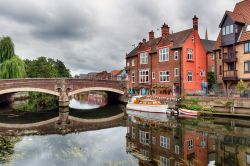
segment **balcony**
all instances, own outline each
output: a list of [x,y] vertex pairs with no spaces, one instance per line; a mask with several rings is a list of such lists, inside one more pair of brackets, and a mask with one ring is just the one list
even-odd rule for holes
[[237,61],[237,57],[236,56],[237,52],[230,52],[228,53],[223,53],[223,61],[222,59],[223,63],[237,62],[235,61]]
[[225,81],[234,81],[238,80],[237,71],[238,70],[234,70],[230,71],[224,71],[223,76],[223,78],[221,78]]

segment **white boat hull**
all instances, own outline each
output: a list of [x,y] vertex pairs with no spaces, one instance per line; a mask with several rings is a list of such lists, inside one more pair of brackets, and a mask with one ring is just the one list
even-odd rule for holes
[[165,114],[168,113],[172,113],[172,112],[176,114],[176,112],[174,110],[168,109],[168,105],[151,105],[137,104],[133,104],[130,103],[127,105],[127,109],[130,110],[142,112],[155,113],[161,113]]

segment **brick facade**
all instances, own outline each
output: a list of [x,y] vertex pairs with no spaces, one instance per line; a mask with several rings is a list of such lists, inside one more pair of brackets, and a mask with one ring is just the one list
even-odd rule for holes
[[[161,29],[162,33],[161,37],[154,38],[154,32],[152,31],[149,32],[149,40],[144,39],[139,43],[137,47],[133,49],[130,53],[126,55],[126,63],[129,70],[129,88],[133,90],[134,94],[162,94],[174,96],[180,96],[186,93],[193,93],[198,91],[202,91],[202,84],[207,82],[206,73],[207,69],[206,58],[206,51],[202,43],[198,33],[198,18],[195,16],[193,19],[193,28],[178,32],[169,34],[170,28],[164,23]],[[148,78],[146,83],[142,83],[140,80],[140,71],[144,71],[148,71]],[[141,64],[140,59],[141,53],[146,53],[148,60],[147,64]],[[167,58],[162,61],[160,59],[160,52],[165,50],[161,49],[166,49],[168,54]],[[188,52],[191,48],[192,54],[192,59],[188,61],[187,57]],[[188,73],[192,74],[192,79],[188,81]],[[162,75],[160,78],[160,72]],[[163,75],[168,75],[164,77]]]

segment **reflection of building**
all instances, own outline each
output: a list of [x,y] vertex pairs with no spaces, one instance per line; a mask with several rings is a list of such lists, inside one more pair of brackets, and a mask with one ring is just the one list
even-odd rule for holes
[[86,93],[81,93],[74,96],[75,99],[81,102],[85,103],[87,102],[89,104],[98,105],[102,106],[106,105],[107,101],[107,98],[106,93],[102,92],[84,92]]
[[129,152],[139,159],[141,165],[154,165],[171,166],[188,165],[190,164],[199,166],[208,165],[210,158],[210,153],[212,153],[214,149],[214,139],[210,138],[207,133],[198,132],[194,130],[186,130],[180,126],[176,126],[177,121],[173,121],[165,122],[169,125],[164,125],[164,123],[159,123],[146,121],[136,118],[136,124],[132,119],[129,123],[127,138],[127,147]]

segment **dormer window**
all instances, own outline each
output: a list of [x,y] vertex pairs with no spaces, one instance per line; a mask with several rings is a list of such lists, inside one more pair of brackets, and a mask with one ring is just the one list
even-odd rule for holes
[[228,25],[223,27],[222,30],[222,35],[226,35],[234,33],[234,25],[232,24],[233,25]]
[[144,53],[140,53],[140,64],[148,64],[148,56],[147,52],[142,52]]

